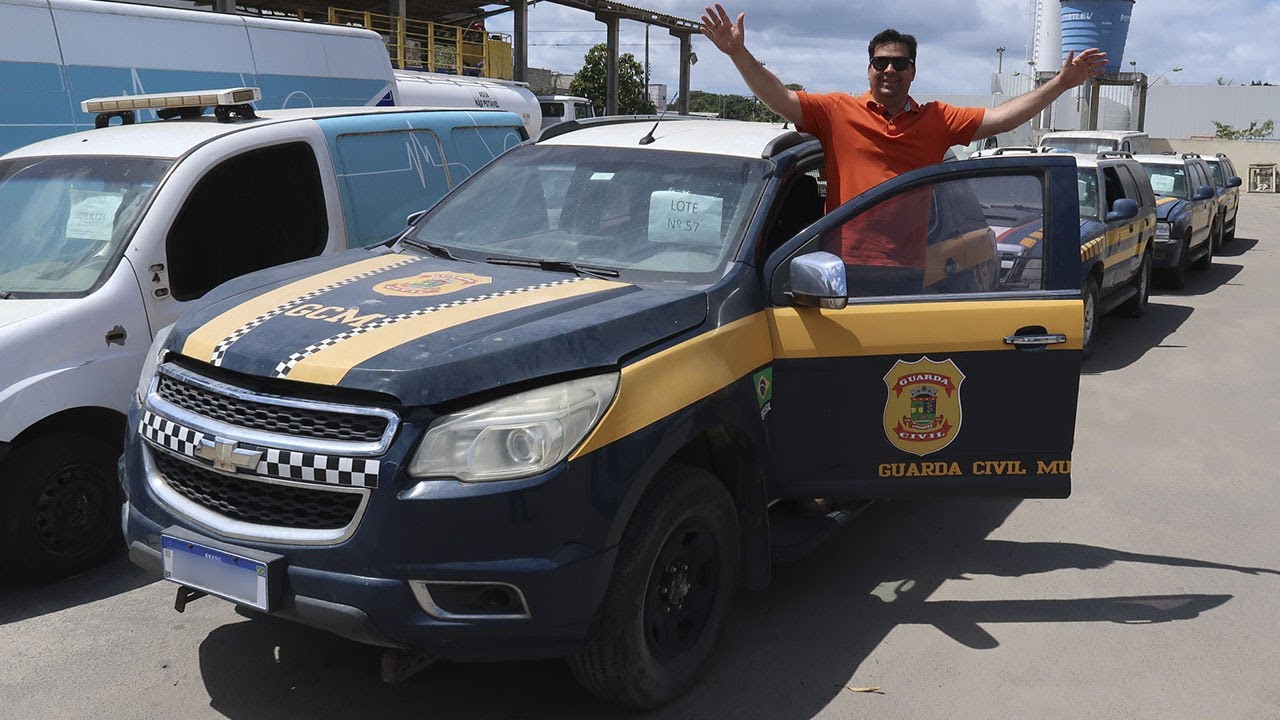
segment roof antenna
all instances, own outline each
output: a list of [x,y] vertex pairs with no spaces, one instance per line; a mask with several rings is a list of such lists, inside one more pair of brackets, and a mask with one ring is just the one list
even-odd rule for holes
[[663,111],[659,116],[654,125],[646,135],[639,140],[639,145],[647,145],[656,141],[653,134],[664,117],[667,111],[679,96],[678,91],[667,104]]

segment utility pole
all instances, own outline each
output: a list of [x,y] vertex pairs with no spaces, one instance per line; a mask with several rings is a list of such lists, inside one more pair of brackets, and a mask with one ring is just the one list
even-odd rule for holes
[[998,46],[996,50],[998,58],[998,62],[997,75],[1002,74],[1002,58],[1005,51],[1006,47],[1002,46]]

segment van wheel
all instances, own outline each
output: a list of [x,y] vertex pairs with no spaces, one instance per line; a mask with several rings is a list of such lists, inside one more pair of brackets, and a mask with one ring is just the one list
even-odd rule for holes
[[660,707],[687,691],[704,668],[726,623],[738,582],[740,559],[739,525],[733,499],[719,480],[701,469],[673,465],[646,494],[624,533],[611,585],[604,602],[600,623],[588,646],[567,660],[573,675],[587,690],[607,701],[638,710]]
[[1098,312],[1100,292],[1098,282],[1095,278],[1091,277],[1086,280],[1082,293],[1084,309],[1084,332],[1083,351],[1086,356],[1092,352],[1099,318]]
[[121,495],[116,462],[121,451],[102,439],[83,434],[59,433],[40,437],[15,449],[0,475],[0,563],[15,574],[26,578],[48,580],[67,576],[90,568],[120,547],[121,530],[119,519]]
[[1219,215],[1215,220],[1211,234],[1212,244],[1212,251],[1215,255],[1220,252],[1222,245],[1225,241],[1225,220],[1224,216]]
[[1123,303],[1119,308],[1121,314],[1128,317],[1140,317],[1146,313],[1149,301],[1152,270],[1152,254],[1149,250],[1144,253],[1139,272],[1133,280],[1135,294]]

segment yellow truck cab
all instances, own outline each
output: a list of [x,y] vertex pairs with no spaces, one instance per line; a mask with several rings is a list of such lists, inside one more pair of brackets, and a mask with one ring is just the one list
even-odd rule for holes
[[[810,136],[767,124],[704,120],[603,118],[564,123],[499,158],[451,193],[390,245],[334,255],[245,276],[216,289],[154,344],[138,386],[122,468],[127,498],[122,517],[132,560],[175,584],[179,606],[208,593],[251,611],[291,619],[387,649],[383,677],[393,680],[433,659],[476,660],[564,657],[587,690],[633,709],[658,707],[687,690],[710,660],[738,587],[761,588],[770,580],[772,560],[802,554],[872,499],[950,496],[1061,498],[1068,495],[1082,341],[1079,224],[1074,160],[1050,154],[949,163],[914,171],[873,189],[825,216],[812,173],[823,166],[823,148]],[[963,271],[946,252],[923,252],[936,235],[956,234],[994,244],[1006,221],[983,211],[1013,197],[1043,222],[1043,251],[1016,289],[1002,287],[993,266],[961,283],[924,282]],[[922,245],[918,284],[885,296],[849,279],[871,274],[836,255],[844,240],[870,237]],[[833,498],[824,512],[801,514],[794,499]]]

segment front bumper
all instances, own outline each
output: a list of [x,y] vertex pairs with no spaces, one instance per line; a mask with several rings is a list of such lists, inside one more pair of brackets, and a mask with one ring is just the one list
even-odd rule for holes
[[[454,660],[511,660],[568,655],[584,644],[610,581],[617,548],[605,547],[606,521],[592,505],[589,475],[585,467],[564,466],[531,480],[472,485],[443,481],[426,486],[407,479],[390,463],[354,532],[331,544],[289,545],[228,536],[179,513],[155,492],[155,483],[165,482],[149,459],[154,450],[135,434],[127,444],[121,467],[129,499],[122,517],[131,560],[159,576],[163,573],[159,536],[173,526],[222,544],[284,556],[285,576],[273,614],[371,645],[416,649]],[[413,586],[415,581],[502,584],[519,589],[528,616],[461,616],[431,610]],[[131,427],[137,427],[140,418],[136,406],[130,416]]]
[[1153,269],[1171,269],[1176,267],[1179,263],[1183,247],[1181,238],[1176,237],[1168,239],[1156,239],[1153,244]]

